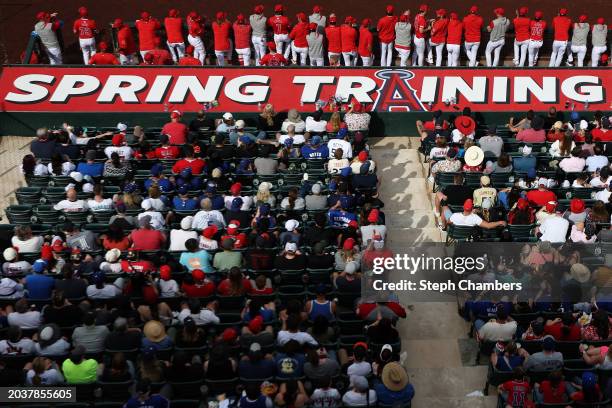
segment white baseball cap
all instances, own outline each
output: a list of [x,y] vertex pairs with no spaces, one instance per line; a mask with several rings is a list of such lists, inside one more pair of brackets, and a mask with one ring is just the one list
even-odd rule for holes
[[285,245],[285,251],[290,252],[296,252],[297,250],[297,244],[293,242],[287,242]]
[[117,129],[121,132],[126,131],[127,129],[127,125],[123,123],[119,122],[117,125]]
[[3,253],[3,256],[6,261],[10,262],[16,259],[18,253],[17,252],[13,247],[8,247],[10,248],[6,248]]
[[294,231],[299,225],[299,223],[297,220],[291,219],[285,222],[285,229],[290,232]]
[[116,263],[119,258],[121,254],[120,250],[116,248],[113,248],[106,252],[105,257],[106,262],[111,263]]
[[244,120],[237,120],[235,124],[235,127],[238,129],[244,129],[246,125]]
[[233,117],[232,113],[228,112],[227,112],[223,114],[223,119],[225,120],[229,120],[233,119]]
[[74,180],[79,183],[83,181],[84,177],[82,173],[74,171],[72,172],[70,172],[69,176]]
[[181,221],[180,226],[181,224],[181,229],[186,230],[190,230],[192,225],[193,219],[195,217],[191,216],[185,216]]

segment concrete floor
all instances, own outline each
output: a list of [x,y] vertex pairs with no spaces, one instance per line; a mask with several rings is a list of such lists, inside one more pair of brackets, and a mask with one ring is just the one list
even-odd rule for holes
[[[453,301],[446,302],[412,303],[408,295],[400,293],[400,301],[405,305],[412,305],[412,311],[399,324],[403,350],[407,353],[405,364],[416,390],[416,396],[412,404],[413,408],[483,408],[496,406],[496,396],[482,397],[465,397],[469,392],[483,389],[487,370],[486,365],[474,366],[475,341],[467,336],[469,327],[457,314],[457,304]],[[380,193],[384,202],[390,249],[395,253],[403,253],[409,246],[423,242],[443,242],[444,234],[436,227],[432,207],[432,192],[426,181],[427,172],[418,153],[418,139],[406,137],[378,138],[371,141],[371,153],[378,166],[377,172],[382,181]],[[22,157],[29,152],[30,138],[5,136],[0,139],[0,208],[17,203],[13,192],[25,183],[19,169]],[[8,222],[5,216],[2,222]]]

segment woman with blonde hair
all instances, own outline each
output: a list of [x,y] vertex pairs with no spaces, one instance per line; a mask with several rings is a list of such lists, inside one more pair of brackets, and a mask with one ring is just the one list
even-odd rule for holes
[[337,112],[333,112],[326,126],[326,131],[332,133],[337,133],[340,129],[341,128],[346,126],[344,122],[341,119],[340,113],[336,111]]
[[64,378],[54,362],[48,358],[39,356],[35,358],[32,362],[27,364],[24,368],[26,371],[26,384],[36,386],[50,386],[62,384],[64,383]]
[[278,132],[281,128],[282,120],[279,113],[276,112],[272,104],[266,104],[262,111],[258,117],[258,129],[262,132],[272,132],[270,131]]
[[142,207],[144,205],[144,201],[148,201],[151,205],[152,209],[156,211],[165,211],[167,208],[167,197],[163,196],[161,190],[157,184],[153,184],[148,190],[148,196],[141,204]]
[[270,191],[271,187],[272,187],[271,183],[267,182],[261,182],[258,187],[258,190],[256,194],[253,198],[253,200],[256,206],[266,203],[270,205],[271,207],[275,207],[276,202],[276,198]]
[[305,122],[301,117],[299,112],[295,109],[288,110],[288,116],[282,124],[281,128],[281,132],[287,133],[287,127],[293,124],[295,133],[302,134],[305,130]]

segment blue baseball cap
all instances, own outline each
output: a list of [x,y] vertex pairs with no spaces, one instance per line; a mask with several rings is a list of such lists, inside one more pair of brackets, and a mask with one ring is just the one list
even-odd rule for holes
[[200,190],[202,186],[202,179],[198,177],[194,178],[193,178],[190,180],[188,186],[189,184],[190,189],[196,190]]
[[91,275],[93,283],[95,284],[99,284],[104,282],[105,278],[105,273],[102,271],[97,271],[91,274],[93,275]]
[[370,163],[369,161],[365,161],[360,167],[360,174],[363,175],[367,174],[369,172],[370,168]]
[[188,167],[181,170],[180,175],[181,178],[190,178],[192,175],[192,169],[189,167]]
[[188,193],[189,191],[189,186],[186,184],[184,184],[179,187],[178,192],[179,194],[184,195]]
[[342,177],[349,177],[352,173],[351,167],[344,167],[346,168],[342,168],[340,173]]
[[138,187],[136,183],[132,182],[133,183],[129,183],[124,186],[123,191],[127,193],[132,193],[137,191],[138,189]]
[[206,186],[206,190],[204,190],[208,193],[216,193],[217,187],[215,183],[213,182],[208,182]]
[[336,191],[337,189],[337,182],[334,180],[333,180],[329,182],[328,189],[331,191]]
[[347,196],[343,196],[339,198],[340,204],[343,209],[347,209],[350,207],[351,203],[351,201],[349,197]]
[[322,141],[321,137],[317,135],[316,135],[311,138],[311,145],[316,146],[320,145]]
[[339,139],[341,139],[345,137],[348,133],[348,129],[346,128],[340,128],[336,136]]
[[249,144],[253,143],[253,140],[248,136],[244,135],[239,138],[239,141],[244,144]]
[[158,176],[163,173],[163,165],[159,163],[156,163],[151,167],[150,174],[154,176]]
[[167,179],[161,179],[160,181],[159,179],[158,185],[159,187],[162,192],[168,192],[172,191],[173,187],[172,183]]
[[231,203],[231,210],[234,211],[239,211],[241,208],[243,204],[243,202],[242,198],[238,197],[237,197],[233,199]]
[[42,259],[37,259],[32,266],[33,271],[36,273],[42,273],[46,270],[47,266],[47,261],[46,261]]
[[260,205],[259,208],[260,215],[267,216],[270,212],[270,204],[266,203],[264,203]]
[[597,379],[594,373],[587,371],[582,373],[582,384],[583,388],[594,388],[597,382]]

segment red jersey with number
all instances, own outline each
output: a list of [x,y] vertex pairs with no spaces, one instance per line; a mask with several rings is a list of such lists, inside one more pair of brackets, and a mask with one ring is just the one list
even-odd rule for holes
[[91,65],[118,65],[119,63],[117,59],[113,54],[105,52],[98,52],[92,56],[89,61],[90,66]]
[[431,41],[437,44],[444,43],[446,39],[448,30],[449,20],[445,18],[441,18],[433,22],[431,33]]
[[508,395],[506,401],[506,405],[514,407],[524,407],[530,389],[529,383],[526,381],[511,380],[506,382],[502,385],[502,389],[508,392]]
[[168,43],[184,43],[183,31],[182,30],[183,25],[182,18],[178,17],[166,17],[164,20],[164,24],[167,36]]
[[530,37],[530,19],[527,17],[516,17],[513,21],[514,28],[515,34],[515,39],[520,42],[528,40]]
[[352,52],[357,50],[357,30],[349,25],[346,24],[341,26],[341,46],[342,52]]
[[129,55],[134,54],[137,50],[135,41],[130,27],[124,26],[117,31],[117,37],[119,52],[124,55]]
[[234,23],[233,26],[235,45],[235,49],[245,49],[250,48],[250,43],[252,27],[248,24],[242,24]]
[[463,29],[463,23],[459,20],[449,20],[447,31],[447,44],[457,45],[461,44]]
[[73,26],[73,32],[74,30],[80,39],[89,39],[94,37],[94,33],[97,28],[96,25],[95,20],[84,18],[76,19]]
[[384,16],[379,19],[377,26],[377,30],[379,34],[379,41],[385,43],[389,43],[395,40],[395,25],[398,21],[397,16]]
[[278,53],[270,54],[270,53],[263,56],[260,61],[260,64],[264,66],[283,66],[287,64],[287,60],[284,57],[284,56]]
[[414,27],[415,37],[418,38],[425,38],[427,34],[427,33],[422,32],[419,30],[424,29],[427,27],[427,21],[424,15],[420,14],[418,14],[415,18],[414,23]]
[[[155,154],[155,158],[160,159],[174,159],[178,158],[180,154],[180,149],[176,146],[171,146],[173,145],[169,146],[161,146],[155,149],[154,154]],[[199,65],[199,60],[195,59],[198,63]]]
[[358,52],[361,57],[365,57],[367,58],[372,56],[373,35],[369,29],[369,28],[362,27],[359,31],[359,35]]
[[483,26],[483,19],[480,15],[470,14],[463,18],[463,22],[465,33],[465,42],[480,42],[481,38],[481,34]]
[[304,22],[299,22],[294,26],[289,35],[292,40],[294,40],[295,47],[304,48],[308,47],[308,43],[306,37],[308,35],[309,31],[308,27],[308,23]]
[[214,36],[214,49],[217,51],[229,51],[230,47],[230,38],[231,24],[227,21],[220,23],[216,21],[212,23],[212,27]]
[[552,24],[554,31],[554,41],[569,41],[569,32],[572,25],[571,19],[566,16],[557,16],[553,18]]
[[532,20],[530,23],[530,39],[536,41],[543,41],[543,36],[546,26],[547,25],[545,21],[541,20]]
[[325,28],[325,33],[328,43],[328,51],[334,53],[341,53],[342,51],[341,28],[338,26],[329,26]]
[[200,61],[196,58],[189,56],[185,56],[180,58],[177,65],[182,66],[200,66],[202,65]]
[[196,37],[201,35],[203,31],[202,24],[198,21],[188,19],[187,22],[188,28],[188,32],[192,37]]
[[122,260],[121,263],[122,271],[126,273],[146,273],[155,270],[154,264],[149,261],[144,260],[136,261],[131,262],[126,260]]
[[274,34],[288,34],[290,27],[289,19],[285,16],[279,15],[273,15],[268,20],[268,26],[272,28]]
[[151,19],[147,21],[141,20],[136,20],[135,25],[139,34],[139,45],[141,51],[152,50],[155,46],[156,31],[161,27],[160,23],[156,20]]
[[199,158],[184,158],[184,159],[177,161],[172,168],[173,173],[178,174],[183,170],[187,168],[191,168],[193,175],[197,175],[202,174],[206,164],[205,161]]

